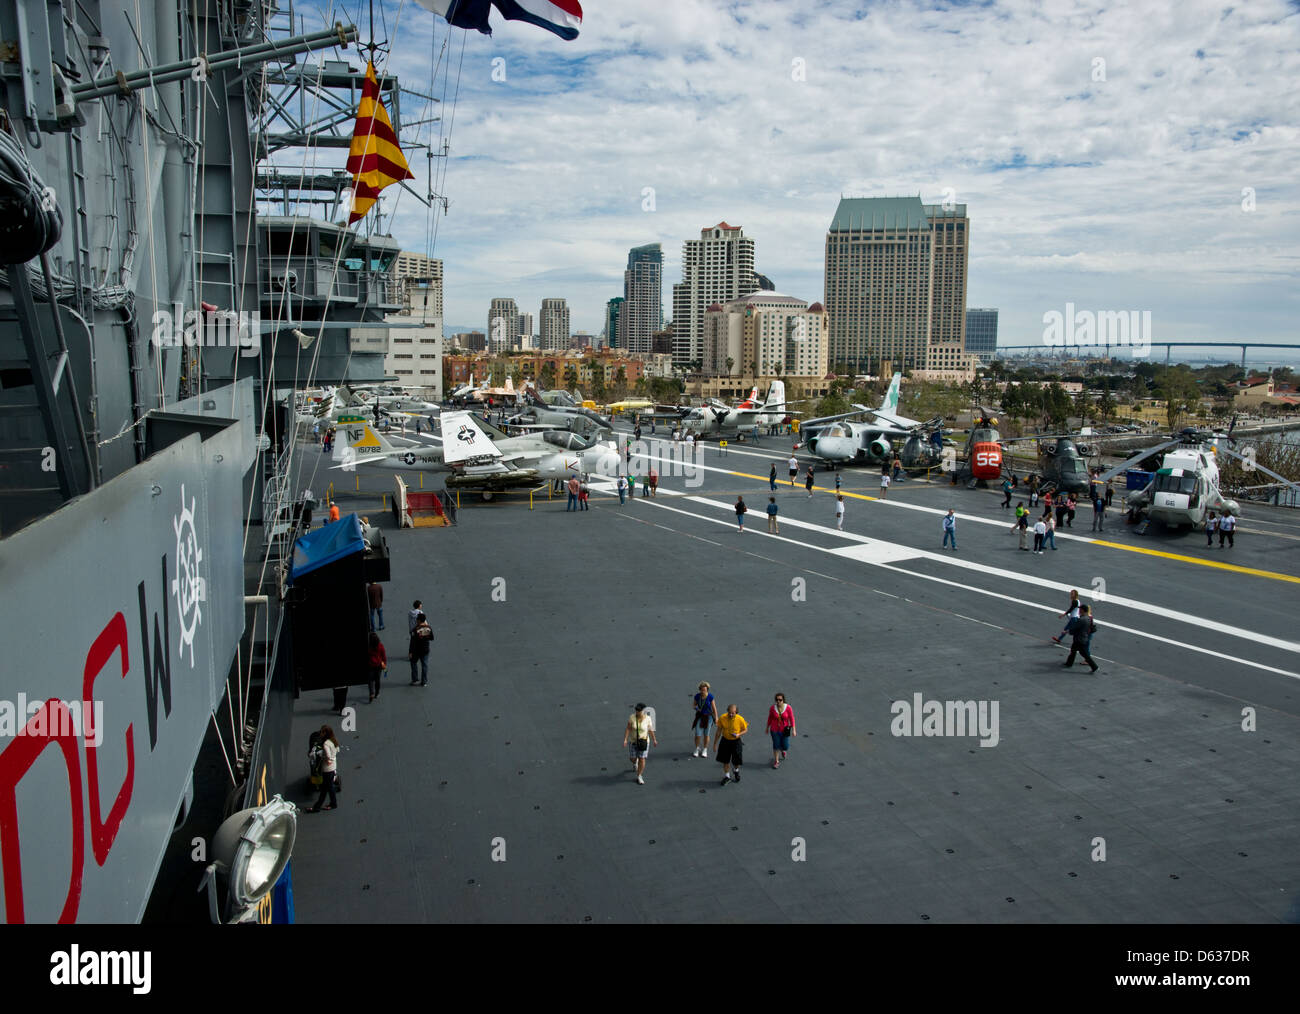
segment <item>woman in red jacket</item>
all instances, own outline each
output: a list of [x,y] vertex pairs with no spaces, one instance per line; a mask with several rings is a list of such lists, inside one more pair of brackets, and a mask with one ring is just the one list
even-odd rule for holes
[[783,693],[776,693],[775,702],[768,712],[767,729],[771,736],[773,748],[773,769],[779,768],[781,759],[786,758],[791,736],[796,735],[794,710],[787,704]]
[[370,695],[369,699],[372,703],[380,692],[380,683],[387,666],[386,651],[376,632],[370,632],[369,639],[368,676]]

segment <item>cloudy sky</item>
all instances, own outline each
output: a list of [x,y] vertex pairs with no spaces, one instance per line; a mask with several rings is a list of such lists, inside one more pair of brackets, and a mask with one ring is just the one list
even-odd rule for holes
[[[1242,339],[1300,343],[1300,2],[1107,4],[1046,0],[977,3],[845,2],[838,0],[585,0],[582,32],[573,43],[493,14],[493,36],[453,29],[411,0],[382,0],[379,29],[392,43],[387,65],[409,88],[446,96],[439,125],[406,128],[402,139],[450,144],[439,187],[451,202],[447,216],[429,215],[410,194],[385,199],[393,233],[408,247],[444,259],[446,323],[484,328],[490,299],[505,295],[536,315],[543,297],[567,298],[574,328],[600,332],[605,300],[620,294],[628,248],[662,242],[666,318],[685,240],[723,219],[756,240],[756,265],[782,291],[811,301],[824,298],[824,237],[840,196],[910,196],[966,203],[971,222],[968,305],[999,307],[1001,344],[1037,344],[1051,309],[1150,310],[1154,339]],[[328,15],[367,26],[352,0]],[[429,161],[418,151],[410,158],[422,192]],[[347,156],[335,149],[314,156],[321,169]],[[404,119],[418,118],[420,101],[406,99]]]

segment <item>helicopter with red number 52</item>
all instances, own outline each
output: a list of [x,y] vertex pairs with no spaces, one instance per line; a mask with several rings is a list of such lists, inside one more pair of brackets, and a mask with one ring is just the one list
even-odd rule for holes
[[1001,477],[1003,467],[1003,453],[997,428],[997,419],[986,409],[978,407],[966,446],[964,459],[958,466],[954,474],[954,482],[966,481],[971,489]]

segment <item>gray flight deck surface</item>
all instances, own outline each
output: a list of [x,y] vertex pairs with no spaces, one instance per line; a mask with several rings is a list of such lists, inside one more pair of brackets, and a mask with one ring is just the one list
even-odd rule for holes
[[[341,808],[302,816],[293,865],[297,919],[303,923],[428,922],[1291,922],[1300,921],[1300,582],[1300,513],[1246,504],[1234,549],[1206,548],[1204,533],[1137,535],[1112,511],[1104,535],[1092,535],[1090,506],[1042,557],[1018,550],[1000,494],[914,481],[893,486],[881,503],[876,471],[845,469],[846,530],[835,532],[833,472],[818,470],[815,497],[787,483],[788,438],[763,438],[763,448],[705,445],[700,484],[662,473],[658,498],[619,505],[617,496],[594,490],[590,512],[566,513],[564,500],[463,505],[457,528],[396,531],[374,496],[341,501],[385,526],[393,561],[385,611],[391,672],[376,703],[355,686],[356,732],[340,733]],[[720,764],[692,757],[691,698],[700,679],[710,680],[721,711],[734,701],[750,724],[741,783],[720,786]],[[998,701],[1000,739],[892,736],[892,701]],[[1071,586],[1096,606],[1098,674],[1061,668],[1066,650],[1052,643]],[[421,597],[436,631],[428,689],[408,686],[405,612]],[[620,741],[632,705],[641,700],[657,709],[659,742],[638,787]],[[785,691],[799,722],[788,760],[774,771],[764,722],[775,691]],[[325,691],[297,701],[293,750],[323,721],[339,727]],[[767,466],[778,461],[781,533],[766,535]],[[941,514],[955,507],[959,551],[941,551]],[[392,473],[360,469],[363,490],[389,489]],[[739,492],[751,509],[742,535],[729,508]],[[298,782],[279,788],[305,808],[312,800]],[[1243,731],[1243,708],[1253,708],[1257,732]]]

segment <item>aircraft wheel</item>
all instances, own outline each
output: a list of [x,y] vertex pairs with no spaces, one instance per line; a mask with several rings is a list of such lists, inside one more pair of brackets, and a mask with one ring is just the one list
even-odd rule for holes
[[481,498],[483,502],[491,502],[493,499],[495,494],[491,491],[485,490],[481,492]]

